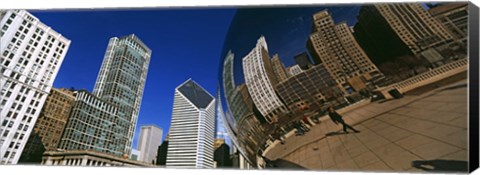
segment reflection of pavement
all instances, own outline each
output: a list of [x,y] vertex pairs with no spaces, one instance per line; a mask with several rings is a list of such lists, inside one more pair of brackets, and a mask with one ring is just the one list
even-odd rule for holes
[[[266,157],[272,160],[283,159],[293,162],[310,169],[324,170],[395,171],[428,171],[417,166],[418,162],[432,162],[438,166],[442,166],[441,162],[449,161],[462,162],[467,161],[467,95],[466,80],[461,81],[417,96],[406,96],[400,99],[387,101],[382,103],[375,102],[343,114],[345,121],[362,133],[337,134],[342,129],[340,125],[336,125],[328,120],[323,120],[303,136],[289,136],[284,145],[276,144],[266,153]],[[458,169],[458,167],[436,167],[430,168],[445,171]]]

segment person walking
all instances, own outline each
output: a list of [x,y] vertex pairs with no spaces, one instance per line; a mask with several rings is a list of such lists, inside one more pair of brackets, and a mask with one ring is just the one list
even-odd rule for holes
[[345,122],[342,118],[342,116],[335,111],[333,107],[334,106],[330,106],[328,110],[328,114],[332,121],[336,124],[341,123],[343,126],[343,131],[346,133],[348,133],[347,129],[353,130],[356,133],[360,132],[349,125],[345,123]]

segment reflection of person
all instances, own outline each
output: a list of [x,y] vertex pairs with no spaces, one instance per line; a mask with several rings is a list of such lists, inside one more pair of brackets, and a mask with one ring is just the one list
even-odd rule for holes
[[332,121],[336,124],[341,123],[343,126],[343,131],[346,133],[348,133],[347,129],[353,130],[353,131],[357,133],[360,132],[349,125],[345,123],[345,122],[342,118],[342,116],[335,111],[333,107],[334,106],[330,106],[328,112],[328,114]]

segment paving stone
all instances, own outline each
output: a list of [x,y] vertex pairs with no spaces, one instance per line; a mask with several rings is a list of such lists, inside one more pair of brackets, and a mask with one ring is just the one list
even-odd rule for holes
[[463,150],[459,150],[459,151],[448,154],[444,156],[441,156],[440,159],[451,160],[459,160],[468,161],[468,153],[464,148]]
[[420,158],[414,155],[398,146],[394,144],[390,144],[385,146],[374,151],[374,155],[375,154],[384,162],[390,167],[394,170],[401,171],[407,170],[407,169],[411,168],[411,164],[413,160],[419,160]]
[[353,159],[357,164],[360,168],[374,163],[381,160],[376,156],[376,155],[371,152],[366,152],[362,154],[360,154],[360,155],[353,158]]
[[360,168],[364,171],[373,172],[392,171],[392,169],[383,162],[382,161],[378,161],[376,162],[375,162],[371,164],[364,167],[362,167]]
[[415,134],[395,142],[397,144],[403,148],[407,150],[410,150],[417,147],[434,141],[433,139],[426,137],[421,135]]

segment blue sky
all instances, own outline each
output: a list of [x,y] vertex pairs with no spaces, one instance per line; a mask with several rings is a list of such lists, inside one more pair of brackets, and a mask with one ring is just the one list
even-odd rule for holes
[[[190,9],[186,8],[168,9],[111,9],[48,11],[29,11],[43,22],[72,41],[70,47],[55,81],[53,86],[57,88],[68,88],[85,89],[92,92],[99,71],[108,42],[111,37],[118,37],[134,33],[148,46],[152,49],[152,55],[134,141],[135,149],[140,126],[154,124],[164,129],[163,140],[166,136],[170,123],[173,103],[174,89],[190,77],[215,96],[216,92],[220,59],[229,47],[234,50],[239,58],[251,49],[258,38],[261,34],[265,35],[268,43],[271,54],[278,53],[286,66],[294,65],[293,56],[305,50],[305,41],[311,29],[311,15],[316,12],[327,7],[315,7],[306,9],[281,8],[268,9],[242,10],[242,17],[237,18],[234,29],[228,29],[237,10],[233,8],[202,8]],[[355,24],[359,6],[337,6],[328,8],[336,22],[345,21],[350,25]],[[233,36],[226,37],[228,31]]]
[[170,9],[110,10],[29,11],[43,22],[72,41],[69,49],[55,81],[53,86],[57,88],[63,87],[67,88],[72,87],[92,91],[99,71],[108,42],[111,37],[128,35],[134,33],[147,45],[152,49],[152,54],[134,141],[135,148],[140,126],[148,124],[154,124],[164,129],[164,138],[169,127],[173,103],[174,89],[189,78],[193,79],[207,90],[214,95],[216,91],[218,65],[223,41],[232,18],[235,13],[235,9]]

